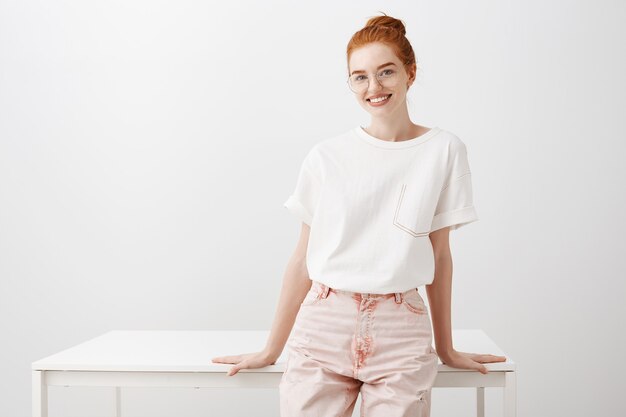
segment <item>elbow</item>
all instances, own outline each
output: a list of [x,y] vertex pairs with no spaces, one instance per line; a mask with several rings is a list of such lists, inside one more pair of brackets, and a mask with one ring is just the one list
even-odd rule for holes
[[307,280],[310,280],[308,270],[306,263],[306,255],[302,256],[296,253],[292,257],[290,261],[290,266],[295,275],[300,279]]

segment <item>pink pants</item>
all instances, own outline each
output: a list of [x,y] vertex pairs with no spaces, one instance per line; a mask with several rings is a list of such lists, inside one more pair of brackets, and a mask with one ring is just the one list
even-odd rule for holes
[[438,356],[432,346],[432,331],[429,313],[416,287],[403,293],[371,294],[336,290],[314,280],[312,286],[302,303],[287,344],[289,351],[287,366],[279,385],[281,417],[351,417],[359,391],[361,395],[360,417],[429,417],[431,389],[437,374]]

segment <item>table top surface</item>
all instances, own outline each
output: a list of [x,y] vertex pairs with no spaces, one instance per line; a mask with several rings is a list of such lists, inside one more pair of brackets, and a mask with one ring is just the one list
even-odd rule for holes
[[[93,371],[195,372],[226,372],[234,365],[212,362],[211,357],[234,355],[259,351],[264,349],[270,331],[238,330],[189,330],[113,330],[32,363],[32,370]],[[492,354],[506,356],[508,361],[484,364],[491,371],[515,371],[515,364],[481,329],[459,329],[453,331],[454,346],[457,351]],[[289,349],[286,345],[281,355],[275,364],[262,368],[240,370],[240,372],[284,372]],[[462,371],[477,372],[448,367],[439,360],[439,372]]]

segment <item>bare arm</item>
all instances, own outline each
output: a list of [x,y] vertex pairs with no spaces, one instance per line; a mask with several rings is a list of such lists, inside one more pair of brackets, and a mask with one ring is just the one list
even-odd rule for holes
[[281,354],[290,334],[301,304],[311,287],[312,282],[309,277],[306,265],[306,255],[308,244],[310,228],[307,224],[302,222],[301,233],[294,252],[288,262],[283,279],[282,286],[274,319],[264,352],[273,363]]
[[217,363],[236,364],[228,370],[227,375],[232,376],[238,373],[241,369],[259,368],[274,364],[280,355],[289,337],[301,304],[312,285],[306,265],[306,255],[308,244],[310,228],[307,224],[302,223],[301,233],[295,250],[288,262],[283,279],[283,283],[273,324],[265,347],[262,351],[215,357],[211,361]]
[[451,323],[451,305],[452,271],[453,269],[451,251],[449,245],[449,228],[445,227],[429,234],[433,248],[435,260],[435,274],[433,282],[426,287],[433,324],[433,330],[437,353],[444,363],[453,349]]
[[433,330],[436,347],[436,351],[442,362],[451,367],[463,369],[474,369],[484,374],[489,373],[483,363],[500,362],[506,361],[506,357],[489,354],[462,352],[456,351],[453,346],[451,322],[451,304],[452,274],[453,270],[452,257],[449,245],[449,226],[433,232],[429,235],[433,248],[435,260],[435,276],[433,282],[426,287],[433,323]]

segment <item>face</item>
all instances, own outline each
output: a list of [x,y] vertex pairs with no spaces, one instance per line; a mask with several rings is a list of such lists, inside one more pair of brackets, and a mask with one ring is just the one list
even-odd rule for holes
[[[408,87],[412,84],[415,78],[415,67],[409,75],[391,48],[384,44],[375,42],[352,51],[349,62],[349,74],[363,75],[367,77],[369,84],[362,92],[354,93],[357,100],[362,107],[373,116],[379,117],[387,115],[392,115],[406,107],[406,95]],[[393,83],[389,83],[382,78],[382,84],[376,80],[375,74],[382,74],[390,77],[389,80],[393,79]],[[371,101],[372,98],[390,96],[385,100],[378,103]]]

